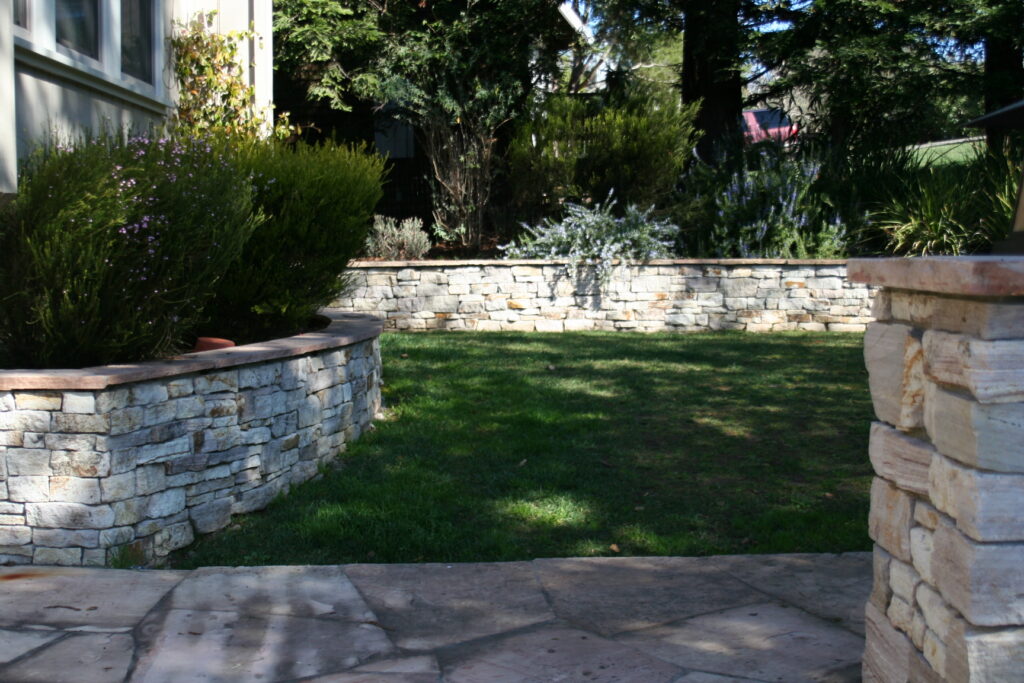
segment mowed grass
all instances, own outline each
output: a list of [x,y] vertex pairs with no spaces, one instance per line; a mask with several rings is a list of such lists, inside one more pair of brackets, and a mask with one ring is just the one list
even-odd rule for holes
[[600,333],[464,333],[386,334],[382,339],[387,417],[346,451],[321,479],[294,488],[264,511],[239,518],[226,530],[206,537],[172,557],[174,566],[516,560],[540,557],[615,555],[692,555],[783,552],[833,552],[870,549],[866,528],[871,470],[866,451],[871,411],[859,335],[806,333],[657,335]]

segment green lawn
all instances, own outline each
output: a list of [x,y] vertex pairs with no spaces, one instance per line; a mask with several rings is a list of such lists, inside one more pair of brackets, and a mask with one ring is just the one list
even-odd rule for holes
[[386,334],[382,339],[387,417],[348,450],[322,479],[302,485],[262,512],[238,518],[229,529],[207,537],[172,557],[174,567],[209,565],[512,560],[542,557],[610,555],[681,555],[869,550],[866,526],[870,477],[867,442],[871,410],[859,335],[804,333],[771,334],[479,333]]

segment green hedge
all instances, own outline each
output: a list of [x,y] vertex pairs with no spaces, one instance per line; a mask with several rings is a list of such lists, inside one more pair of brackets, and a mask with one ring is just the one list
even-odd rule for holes
[[228,270],[214,298],[207,307],[209,322],[202,328],[211,334],[244,342],[293,332],[307,324],[318,309],[333,300],[343,287],[345,266],[362,250],[376,204],[382,193],[383,159],[359,149],[332,144],[291,146],[278,142],[242,142],[238,151],[239,164],[252,176],[255,188],[254,203],[265,219],[246,244],[241,257]]
[[238,258],[257,221],[253,216],[251,183],[220,145],[210,140],[182,140],[106,137],[40,148],[24,164],[19,177],[19,192],[0,214],[0,341],[6,367],[73,367],[133,361],[167,355],[184,347],[225,269]]
[[382,160],[357,150],[332,146],[291,148],[276,142],[219,138],[177,139],[109,136],[41,147],[21,166],[18,195],[0,209],[0,359],[5,367],[76,367],[159,358],[189,349],[197,333],[210,332],[240,341],[299,331],[318,309],[337,293],[345,266],[362,246],[381,187]]

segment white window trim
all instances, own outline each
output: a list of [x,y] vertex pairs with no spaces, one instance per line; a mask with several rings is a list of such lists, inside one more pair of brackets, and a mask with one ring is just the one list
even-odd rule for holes
[[164,0],[154,0],[153,17],[153,83],[151,84],[121,72],[121,53],[120,0],[99,0],[99,58],[95,59],[56,43],[56,0],[28,0],[28,28],[14,26],[15,60],[37,70],[71,81],[75,84],[107,94],[163,116],[172,104],[164,73],[167,51]]

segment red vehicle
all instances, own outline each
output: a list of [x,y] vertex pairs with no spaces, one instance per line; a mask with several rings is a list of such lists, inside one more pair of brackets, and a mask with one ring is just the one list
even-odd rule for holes
[[743,111],[741,124],[745,140],[749,143],[755,143],[770,139],[785,143],[795,140],[798,130],[798,126],[790,120],[785,113],[777,109],[763,109]]

